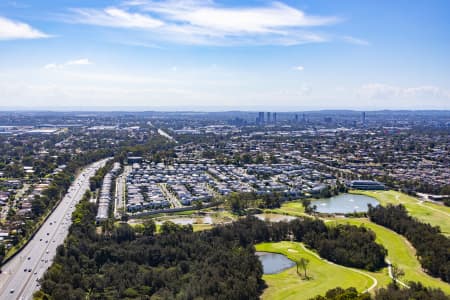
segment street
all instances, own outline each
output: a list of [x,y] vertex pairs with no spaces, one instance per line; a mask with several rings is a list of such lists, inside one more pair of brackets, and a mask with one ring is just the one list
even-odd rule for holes
[[39,289],[39,285],[38,281],[51,265],[56,252],[57,247],[63,243],[71,223],[71,216],[76,204],[80,201],[86,191],[89,187],[89,178],[94,175],[97,170],[104,165],[108,159],[104,159],[84,168],[75,180],[65,196],[57,207],[51,214],[44,223],[33,238],[17,255],[2,267],[2,274],[0,274],[0,299],[31,299],[34,292]]

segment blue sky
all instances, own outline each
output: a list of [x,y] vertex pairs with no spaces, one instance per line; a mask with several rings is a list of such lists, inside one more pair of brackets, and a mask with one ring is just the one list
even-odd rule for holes
[[309,109],[450,109],[450,2],[446,0],[366,0],[244,1],[194,0],[57,0],[1,0],[0,5],[0,106],[39,107],[125,106],[187,108],[205,107],[218,108],[269,108],[278,110]]

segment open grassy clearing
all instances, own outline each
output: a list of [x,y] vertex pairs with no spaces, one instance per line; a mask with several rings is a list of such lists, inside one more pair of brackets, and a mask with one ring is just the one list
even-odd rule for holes
[[306,215],[302,203],[299,201],[291,201],[287,202],[284,202],[280,208],[272,209],[268,209],[264,211],[267,213],[284,214],[288,215],[297,216],[304,216]]
[[428,223],[434,226],[439,226],[443,234],[450,237],[450,207],[436,204],[429,202],[423,202],[418,199],[402,193],[394,191],[361,191],[351,191],[351,193],[367,195],[375,198],[379,201],[381,205],[385,206],[388,204],[392,204],[396,205],[400,204],[404,205],[410,215],[418,219],[423,222]]
[[268,286],[264,291],[261,299],[308,299],[319,294],[323,294],[330,289],[339,286],[346,288],[352,286],[356,287],[359,291],[364,291],[373,285],[374,281],[369,277],[362,274],[358,273],[352,269],[329,263],[304,250],[302,243],[285,241],[276,243],[263,243],[256,245],[256,250],[259,251],[279,253],[285,255],[290,259],[297,262],[302,256],[310,261],[307,271],[308,275],[313,278],[309,280],[304,280],[296,273],[296,267],[291,268],[277,274],[264,275],[263,278]]
[[[408,281],[420,281],[426,286],[440,288],[446,293],[450,294],[450,284],[448,284],[423,272],[420,264],[415,255],[415,250],[404,237],[382,226],[373,223],[366,219],[334,219],[333,221],[327,222],[327,225],[334,223],[358,225],[363,225],[375,232],[377,237],[376,241],[384,246],[388,251],[388,259],[393,263],[397,264],[405,272],[405,276],[401,279],[403,282]],[[384,269],[375,277],[380,280],[380,285],[385,285],[390,282],[386,269]]]

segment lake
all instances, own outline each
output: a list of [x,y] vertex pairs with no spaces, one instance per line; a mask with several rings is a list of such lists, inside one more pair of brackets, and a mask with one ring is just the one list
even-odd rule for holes
[[311,205],[317,205],[317,212],[322,213],[339,213],[341,214],[357,212],[367,212],[369,203],[373,206],[377,206],[379,203],[377,200],[371,197],[363,195],[349,194],[342,194],[329,198],[314,200],[312,201]]
[[281,254],[266,252],[256,252],[262,264],[263,268],[264,274],[274,274],[279,273],[296,265],[295,262],[289,259],[285,256]]

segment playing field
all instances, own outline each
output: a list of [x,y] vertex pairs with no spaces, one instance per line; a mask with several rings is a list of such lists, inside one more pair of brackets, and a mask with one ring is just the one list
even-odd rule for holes
[[344,288],[355,287],[361,292],[374,285],[374,280],[368,276],[360,273],[352,269],[329,263],[317,257],[310,252],[305,250],[301,243],[293,242],[280,242],[276,243],[264,243],[256,245],[256,251],[274,252],[286,255],[290,260],[297,261],[302,257],[308,259],[310,262],[307,269],[307,274],[312,278],[309,280],[305,280],[297,274],[296,267],[291,268],[277,274],[264,275],[263,278],[268,286],[264,291],[261,299],[299,299],[309,299],[319,294],[323,294],[330,289],[340,286]]
[[388,204],[395,204],[393,205],[403,204],[411,216],[415,217],[421,221],[441,228],[442,233],[447,236],[450,236],[450,207],[436,204],[429,202],[423,202],[418,199],[402,193],[394,191],[352,191],[352,193],[362,194],[376,198],[380,203],[381,205],[385,206]]

